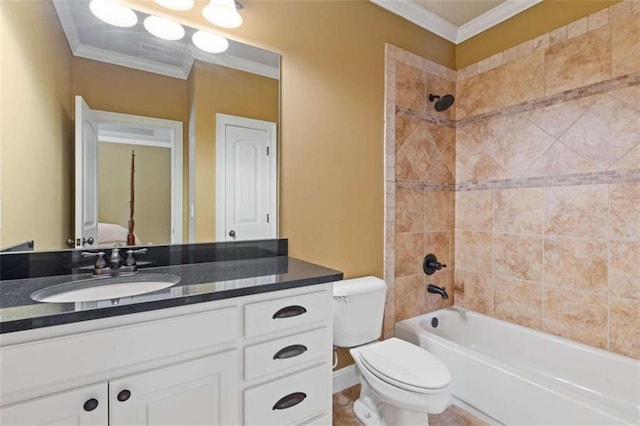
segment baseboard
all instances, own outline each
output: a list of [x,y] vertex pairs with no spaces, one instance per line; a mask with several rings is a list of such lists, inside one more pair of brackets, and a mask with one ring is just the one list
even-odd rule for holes
[[358,380],[356,374],[356,369],[355,364],[353,364],[333,372],[333,393],[336,393],[342,391],[358,384]]

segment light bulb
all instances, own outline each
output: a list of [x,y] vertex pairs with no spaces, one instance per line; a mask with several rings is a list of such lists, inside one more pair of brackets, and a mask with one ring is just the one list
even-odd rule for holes
[[179,24],[173,21],[155,16],[148,16],[144,21],[144,26],[147,31],[153,35],[162,39],[169,40],[179,40],[183,38],[185,34],[184,28]]
[[241,15],[237,12],[235,2],[234,0],[212,0],[202,11],[203,16],[210,22],[215,25],[226,28],[235,28],[241,26],[243,22]]
[[133,10],[122,5],[113,0],[91,0],[89,6],[92,13],[99,19],[111,25],[122,27],[131,27],[137,24],[137,16]]
[[183,11],[188,10],[192,8],[194,4],[194,0],[154,0],[155,2],[164,7],[174,10]]
[[207,32],[203,31],[197,31],[192,38],[193,43],[199,48],[204,51],[211,53],[219,53],[223,52],[227,50],[229,45],[228,41],[225,37]]

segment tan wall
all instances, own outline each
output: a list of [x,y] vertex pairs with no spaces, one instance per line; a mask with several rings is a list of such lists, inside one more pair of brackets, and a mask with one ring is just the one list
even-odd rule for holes
[[0,3],[0,25],[2,49],[2,59],[0,112],[2,116],[0,169],[2,174],[2,246],[8,246],[35,238],[37,250],[66,248],[64,241],[73,235],[72,198],[73,141],[71,131],[71,79],[70,52],[52,5],[44,2],[4,2]]
[[640,50],[640,6],[624,1],[597,15],[556,30],[549,43],[492,69],[459,80],[456,141],[456,210],[455,271],[456,304],[493,316],[635,358],[640,358],[640,196],[640,102]]
[[188,114],[188,100],[187,81],[183,80],[78,57],[72,57],[72,95],[81,95],[92,109],[158,118],[179,121],[183,123],[183,192],[184,196],[183,217],[183,238],[186,243],[188,218],[187,211],[188,178],[188,130],[187,126]]
[[599,0],[577,1],[545,0],[540,3],[500,24],[489,29],[456,46],[456,69],[460,69],[512,47],[575,21],[621,1],[619,0]]
[[[280,237],[289,238],[291,255],[342,270],[349,277],[373,274],[382,277],[383,261],[383,198],[384,42],[390,42],[445,65],[454,66],[454,45],[421,29],[365,0],[341,2],[327,1],[272,2],[247,1],[242,12],[244,23],[239,29],[230,31],[236,38],[274,51],[282,55],[280,182]],[[196,7],[188,12],[172,14],[180,19],[195,26],[211,28],[199,14],[205,1],[198,1]],[[151,2],[130,0],[129,4],[161,14],[169,13]]]
[[195,95],[194,103],[196,118],[195,124],[196,134],[195,170],[196,174],[196,214],[195,235],[198,242],[216,240],[215,230],[216,212],[215,200],[216,166],[216,114],[220,113],[273,122],[277,122],[279,113],[279,81],[269,78],[224,67],[208,64],[197,64],[192,73]]
[[169,244],[171,240],[171,150],[166,148],[116,143],[99,142],[99,158],[98,190],[99,223],[114,223],[128,228],[130,191],[130,171],[131,151],[135,150],[135,210],[134,217],[135,225],[134,232],[142,244]]

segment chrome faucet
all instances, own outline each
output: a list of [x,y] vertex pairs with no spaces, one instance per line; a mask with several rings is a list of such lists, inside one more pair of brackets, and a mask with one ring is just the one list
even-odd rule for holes
[[439,287],[433,284],[429,284],[426,290],[430,293],[439,294],[442,298],[443,299],[448,299],[448,295],[446,291],[446,287]]
[[94,252],[83,252],[80,254],[84,257],[97,257],[94,267],[93,276],[111,276],[136,273],[138,269],[137,263],[134,254],[145,253],[149,250],[145,248],[135,250],[133,249],[126,250],[127,256],[124,262],[120,254],[120,250],[118,247],[114,247],[111,252],[109,265],[106,263],[104,251]]

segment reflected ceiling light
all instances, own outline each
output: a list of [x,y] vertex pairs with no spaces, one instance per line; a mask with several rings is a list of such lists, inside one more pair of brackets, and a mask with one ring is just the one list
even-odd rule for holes
[[155,2],[164,7],[174,10],[183,11],[188,10],[192,8],[194,4],[194,0],[154,0]]
[[203,8],[202,13],[205,18],[210,22],[215,25],[226,28],[235,28],[241,26],[243,22],[241,15],[237,12],[235,0],[211,0],[209,4]]
[[183,38],[185,34],[184,28],[179,24],[173,21],[155,16],[149,16],[144,20],[143,24],[146,30],[153,35],[159,38],[167,40],[179,40]]
[[99,19],[111,25],[122,27],[133,27],[137,22],[137,16],[133,10],[118,3],[114,0],[91,0],[89,6],[92,13]]
[[207,52],[212,53],[221,53],[227,50],[229,45],[228,41],[225,37],[204,31],[197,31],[192,38],[193,43],[200,49]]

